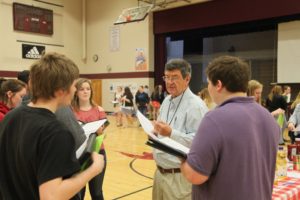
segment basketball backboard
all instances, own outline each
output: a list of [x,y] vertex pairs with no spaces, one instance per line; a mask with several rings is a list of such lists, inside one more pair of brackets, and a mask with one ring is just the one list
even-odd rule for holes
[[141,6],[124,9],[114,24],[116,25],[117,24],[127,23],[131,22],[140,21],[145,19],[147,15],[150,11],[152,9],[153,5],[143,5]]

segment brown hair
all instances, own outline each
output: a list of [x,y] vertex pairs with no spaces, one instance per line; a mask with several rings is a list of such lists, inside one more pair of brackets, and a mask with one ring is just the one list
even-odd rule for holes
[[248,82],[250,78],[250,72],[249,65],[238,57],[228,56],[220,56],[222,57],[215,58],[208,66],[206,70],[206,75],[207,73],[208,79],[213,83],[211,84],[216,85],[218,80],[220,80],[225,88],[230,92],[247,92]]
[[15,79],[1,79],[0,99],[0,101],[6,104],[7,104],[9,100],[7,94],[8,91],[10,91],[14,94],[20,91],[24,88],[26,88],[26,84],[23,82],[19,80]]
[[281,95],[282,95],[282,87],[279,85],[274,85],[272,89],[271,90],[271,91],[268,96],[269,100],[271,100],[272,101],[274,96]]
[[41,57],[41,59],[36,62],[31,66],[30,71],[30,89],[32,97],[32,102],[36,102],[39,98],[43,98],[48,100],[55,97],[55,92],[61,89],[65,91],[69,90],[75,79],[79,78],[79,70],[75,63],[64,55],[56,53],[47,53]]
[[297,105],[298,104],[300,103],[300,92],[299,92],[296,97],[296,98],[292,104],[291,107],[291,109],[294,109]]
[[92,107],[98,106],[94,103],[93,98],[93,91],[91,83],[92,82],[88,79],[84,78],[80,78],[76,83],[75,88],[76,86],[76,91],[74,97],[72,101],[72,106],[75,111],[79,111],[80,109],[79,101],[79,97],[78,97],[77,93],[80,89],[82,87],[83,83],[88,83],[90,87],[91,91],[91,95],[89,100],[91,105],[92,105]]

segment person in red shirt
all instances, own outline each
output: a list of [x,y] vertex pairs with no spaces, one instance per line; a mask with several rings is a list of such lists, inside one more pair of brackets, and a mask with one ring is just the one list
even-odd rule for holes
[[[96,104],[93,100],[93,92],[90,79],[81,78],[77,82],[75,86],[76,88],[76,92],[72,104],[73,111],[77,120],[83,123],[93,122],[99,120],[106,118],[106,114],[103,108]],[[104,177],[106,166],[106,154],[103,143],[100,151],[99,154],[102,154],[104,157],[105,163],[103,171],[92,179],[89,183],[89,188],[92,200],[104,200],[102,188]],[[81,194],[82,200],[85,195],[85,188],[82,189]],[[102,126],[97,132],[98,136],[103,130]]]
[[14,79],[1,79],[0,82],[1,87],[0,90],[0,121],[2,121],[5,115],[12,109],[19,105],[22,101],[23,96],[27,95],[26,94],[26,85],[21,81]]

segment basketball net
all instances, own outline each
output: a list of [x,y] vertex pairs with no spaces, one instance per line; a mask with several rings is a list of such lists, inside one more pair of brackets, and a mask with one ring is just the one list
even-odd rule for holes
[[126,17],[125,15],[126,22],[130,22],[131,20],[131,15],[127,15]]

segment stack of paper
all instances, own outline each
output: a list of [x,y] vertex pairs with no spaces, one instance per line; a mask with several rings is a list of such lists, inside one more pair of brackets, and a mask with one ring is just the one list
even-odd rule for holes
[[76,153],[76,157],[79,158],[83,153],[87,147],[89,138],[92,133],[96,133],[96,132],[100,127],[104,125],[107,120],[108,119],[103,119],[101,120],[96,121],[88,123],[87,123],[83,125],[82,126],[83,129],[87,139],[85,141],[77,150]]
[[87,136],[88,138],[91,133],[95,133],[100,127],[104,125],[104,124],[107,120],[108,119],[103,119],[101,120],[100,120],[88,123],[82,125],[82,127],[86,136]]
[[175,141],[168,137],[158,137],[153,133],[154,128],[152,124],[141,112],[137,111],[137,116],[141,125],[146,133],[150,136],[146,144],[160,150],[175,156],[182,158],[186,158],[189,151],[189,148]]

